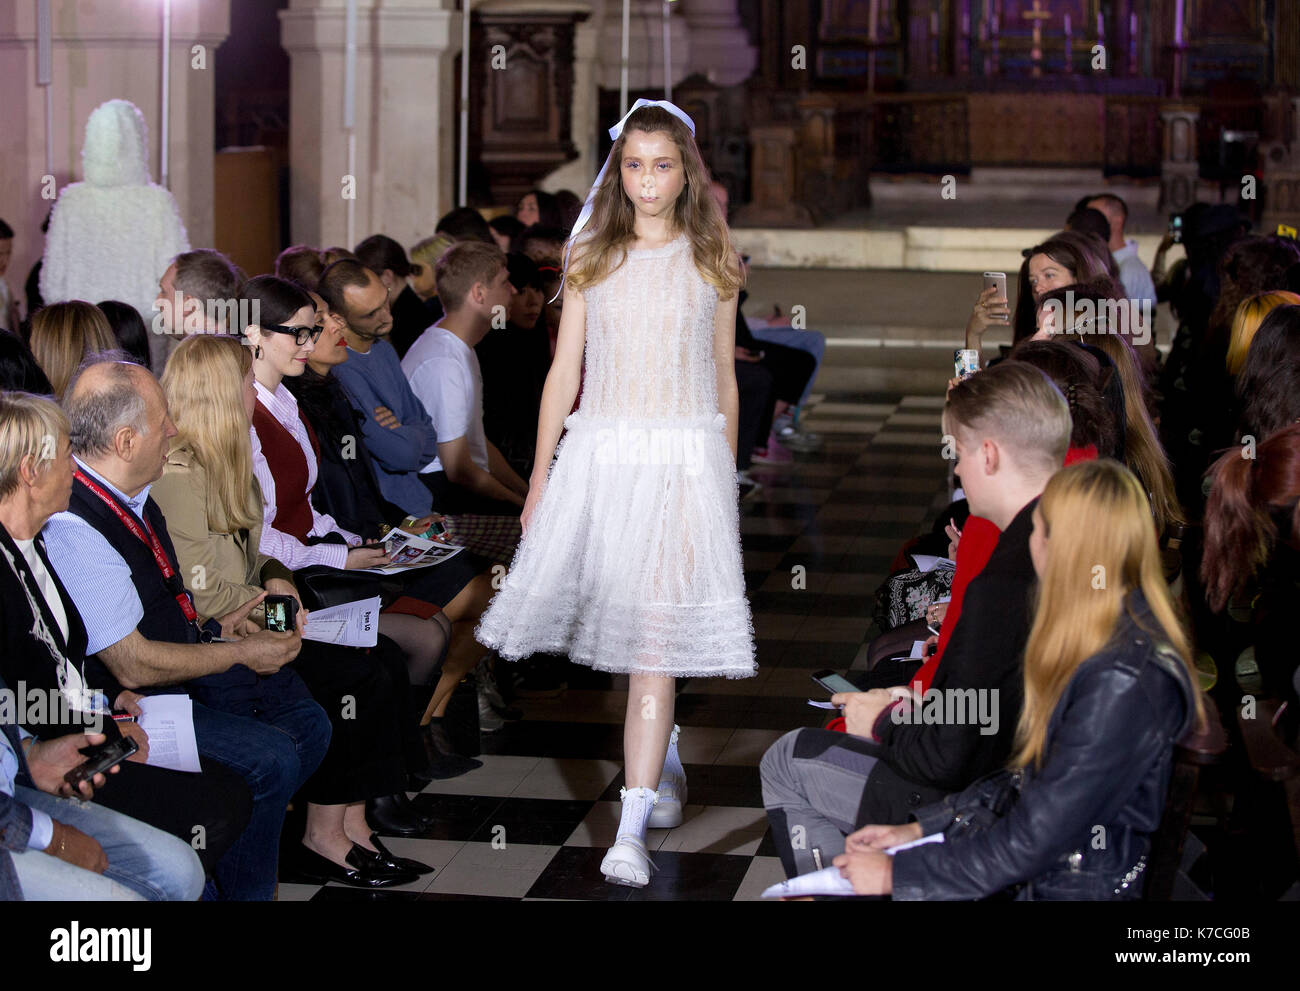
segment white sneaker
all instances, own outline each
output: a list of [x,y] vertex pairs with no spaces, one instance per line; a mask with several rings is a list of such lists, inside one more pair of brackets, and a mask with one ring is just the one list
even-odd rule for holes
[[[684,774],[680,775],[665,773],[657,788],[658,800],[648,817],[647,828],[670,829],[680,826],[683,820],[683,808],[686,803],[687,795],[686,779]],[[670,740],[670,747],[676,744],[680,734],[680,727],[675,725]]]
[[651,874],[656,868],[648,856],[647,849],[642,841],[633,836],[623,836],[609,849],[601,863],[601,870],[607,882],[632,887],[644,887],[648,884]]

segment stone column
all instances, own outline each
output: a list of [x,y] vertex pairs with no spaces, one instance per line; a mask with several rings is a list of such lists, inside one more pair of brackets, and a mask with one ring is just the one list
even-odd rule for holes
[[[81,154],[87,118],[95,107],[112,98],[130,99],[142,112],[149,127],[152,180],[159,181],[162,9],[158,0],[132,0],[108,4],[78,0],[52,0],[53,178],[57,188],[82,179]],[[47,188],[45,94],[36,83],[37,41],[36,2],[9,3],[0,25],[0,75],[7,83],[0,106],[0,197],[4,217],[15,230],[14,258],[5,278],[19,298],[30,267],[44,253],[40,225],[53,203],[41,194]],[[170,185],[193,246],[211,246],[213,235],[214,53],[229,32],[229,0],[173,0],[169,153]]]
[[[654,88],[661,98],[664,84],[663,59],[663,0],[632,0],[630,17],[629,76],[629,92]],[[604,28],[600,40],[601,56],[599,84],[602,88],[618,91],[620,84],[622,22],[622,0],[605,0]],[[671,58],[671,76],[674,84],[696,70],[705,68],[695,64],[692,53],[693,36],[681,11],[673,10],[670,18]],[[673,3],[674,8],[681,7],[682,3]]]
[[460,16],[451,0],[359,0],[356,106],[357,157],[354,189],[347,190],[347,140],[344,127],[345,0],[291,0],[289,9],[281,12],[282,45],[291,56],[291,122],[290,126],[291,240],[320,246],[343,245],[346,239],[347,191],[356,193],[356,241],[382,231],[406,246],[433,233],[437,218],[454,206],[458,162],[455,140],[459,82],[453,67],[461,40]]
[[576,25],[574,43],[573,93],[571,117],[571,138],[579,153],[579,157],[550,173],[541,184],[542,189],[552,192],[567,188],[584,199],[603,161],[598,155],[600,128],[611,126],[615,121],[603,122],[599,119],[598,78],[606,52],[602,52],[602,37],[607,18],[612,17],[621,27],[621,0],[615,0],[612,6],[601,0],[575,0],[559,5],[550,5],[550,9],[585,10],[590,16]]
[[723,87],[741,83],[753,73],[757,64],[757,50],[750,42],[748,33],[742,25],[735,0],[684,0],[679,5],[683,7],[691,44],[691,69],[705,74],[711,83]]

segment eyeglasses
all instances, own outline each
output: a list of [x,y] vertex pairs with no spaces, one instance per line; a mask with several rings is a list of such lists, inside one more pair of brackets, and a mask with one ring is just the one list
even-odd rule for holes
[[278,325],[263,325],[259,328],[265,332],[269,332],[293,336],[298,346],[304,346],[309,340],[314,343],[319,337],[323,331],[323,326],[301,327]]

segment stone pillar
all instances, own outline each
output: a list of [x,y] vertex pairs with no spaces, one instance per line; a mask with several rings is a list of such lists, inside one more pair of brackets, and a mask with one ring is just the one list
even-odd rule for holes
[[[132,0],[108,4],[79,0],[52,0],[53,177],[58,189],[82,178],[81,154],[86,122],[93,108],[112,98],[128,99],[141,109],[148,124],[153,181],[159,181],[162,9],[157,0]],[[0,197],[4,217],[15,230],[14,258],[5,277],[19,299],[30,267],[44,254],[40,225],[53,203],[42,196],[46,171],[45,93],[36,83],[37,39],[36,2],[8,3],[0,23],[0,75],[7,83],[0,105]],[[229,0],[173,0],[169,153],[170,185],[193,246],[210,246],[213,238],[214,98],[214,57],[229,30]]]
[[[654,88],[661,98],[664,85],[663,57],[663,0],[632,0],[630,17],[629,74],[629,92]],[[620,88],[622,21],[622,0],[605,0],[604,26],[600,41],[601,57],[600,87],[616,91]],[[673,9],[670,18],[671,59],[671,76],[674,84],[694,71],[703,71],[704,67],[695,64],[692,53],[693,37],[680,10]],[[682,3],[673,3],[672,8],[680,8]]]
[[[458,154],[455,142],[459,79],[453,71],[461,36],[460,16],[451,0],[359,0],[356,105],[356,241],[382,231],[406,246],[433,233],[437,218],[455,205]],[[291,240],[325,247],[345,244],[346,232],[347,138],[344,129],[345,0],[291,0],[289,9],[281,12],[282,45],[291,56],[290,172],[291,176]]]
[[[579,154],[578,158],[558,168],[544,179],[540,187],[551,192],[567,188],[584,199],[604,160],[598,155],[600,130],[611,126],[616,121],[602,122],[599,118],[598,80],[602,58],[602,37],[607,17],[606,4],[600,0],[577,0],[563,5],[560,9],[586,10],[590,15],[576,26],[574,44],[573,92],[571,118],[571,138]],[[617,3],[614,17],[621,26],[621,3]]]
[[1165,212],[1181,212],[1195,202],[1199,175],[1196,126],[1199,115],[1196,105],[1182,104],[1169,104],[1160,112],[1164,126],[1159,209]]
[[710,82],[723,87],[744,82],[754,71],[757,64],[757,50],[750,42],[748,33],[742,25],[735,0],[685,0],[681,3],[690,35],[691,51],[691,69],[704,73]]

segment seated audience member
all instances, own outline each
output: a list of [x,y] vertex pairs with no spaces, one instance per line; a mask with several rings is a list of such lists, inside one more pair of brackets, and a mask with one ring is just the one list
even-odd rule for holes
[[[180,686],[193,700],[193,722],[199,755],[238,772],[248,786],[254,802],[248,826],[215,869],[220,896],[237,900],[269,900],[274,890],[279,839],[287,803],[319,765],[329,743],[329,719],[292,670],[283,670],[302,646],[298,633],[248,632],[247,618],[257,599],[201,627],[191,597],[185,588],[163,515],[148,493],[162,473],[174,429],[159,383],[146,368],[121,361],[102,360],[83,369],[70,385],[65,403],[77,469],[68,511],[52,516],[45,529],[48,557],[86,625],[87,681],[115,699],[122,691]],[[208,642],[217,634],[230,642]]]
[[323,263],[326,268],[338,261],[346,259],[349,260],[357,260],[354,252],[347,248],[335,246],[323,250],[322,255],[322,259]]
[[435,234],[445,234],[457,241],[478,241],[492,245],[496,243],[489,224],[478,211],[469,207],[459,207],[450,211],[439,219],[435,228]]
[[377,274],[389,293],[393,326],[388,339],[401,358],[414,342],[432,321],[422,300],[408,283],[413,270],[405,251],[398,242],[382,234],[376,234],[358,244],[355,250],[357,260]]
[[1110,224],[1105,214],[1095,208],[1086,207],[1076,210],[1066,219],[1065,230],[1093,236],[1103,245],[1108,245],[1110,238]]
[[44,396],[53,394],[53,389],[47,377],[27,345],[19,336],[8,331],[0,331],[0,391],[15,391]]
[[333,313],[344,320],[343,334],[348,349],[347,360],[335,367],[334,373],[365,418],[364,440],[376,467],[381,489],[388,501],[422,517],[433,509],[432,497],[417,475],[431,469],[438,452],[437,438],[427,411],[411,391],[394,350],[386,339],[392,327],[388,293],[377,275],[356,261],[342,261],[325,269],[317,289]]
[[283,250],[276,258],[274,272],[277,277],[308,286],[314,286],[325,268],[323,253],[319,249],[305,245],[295,245]]
[[1031,340],[1023,341],[1012,350],[1009,360],[1020,361],[1033,365],[1048,376],[1067,399],[1072,423],[1070,445],[1065,462],[1067,466],[1081,460],[1093,460],[1097,458],[1116,458],[1118,442],[1118,428],[1111,408],[1107,405],[1102,384],[1104,373],[1102,361],[1107,355],[1065,340]]
[[1250,613],[1255,654],[1267,697],[1291,700],[1289,726],[1296,727],[1295,707],[1300,706],[1294,680],[1300,658],[1296,651],[1294,629],[1300,598],[1300,424],[1284,425],[1259,441],[1253,457],[1244,457],[1242,448],[1232,447],[1211,468],[1212,483],[1204,521],[1205,532],[1201,571],[1209,607],[1221,613],[1233,602]]
[[[196,900],[203,889],[203,868],[190,844],[90,801],[96,790],[106,788],[106,775],[97,774],[74,792],[63,776],[85,761],[80,748],[106,742],[104,733],[80,733],[29,744],[13,724],[0,719],[0,901]],[[0,690],[9,691],[4,679],[0,679]]]
[[522,196],[516,204],[514,216],[525,228],[540,224],[549,227],[562,227],[562,212],[554,195],[535,188]]
[[[305,615],[290,573],[283,565],[259,552],[263,502],[253,472],[249,427],[256,404],[251,351],[232,336],[189,337],[172,353],[162,384],[177,430],[162,477],[151,492],[166,517],[183,573],[205,576],[193,592],[199,619],[222,615],[262,593],[298,600],[300,621]],[[299,871],[321,881],[332,880],[369,888],[413,881],[419,875],[398,865],[375,838],[366,820],[365,800],[381,800],[395,808],[406,783],[402,728],[411,725],[406,670],[399,650],[386,640],[373,652],[305,640],[294,668],[330,717],[333,732],[326,757],[303,789],[307,804],[306,830],[298,856]],[[394,667],[376,659],[384,653],[396,655]],[[351,697],[353,705],[345,710],[337,700]]]
[[1300,422],[1300,305],[1278,306],[1264,318],[1250,345],[1242,371],[1238,377],[1237,392],[1241,402],[1241,414],[1238,420],[1238,441],[1248,435],[1259,440],[1292,423]]
[[[143,696],[126,690],[111,698],[86,681],[86,631],[76,607],[50,564],[41,531],[51,514],[67,510],[73,475],[67,417],[53,401],[15,392],[0,394],[0,563],[0,677],[23,692],[41,692],[49,701],[45,707],[23,708],[18,727],[30,737],[47,740],[106,727],[117,737],[118,725],[110,720],[110,709],[139,716]],[[122,722],[120,732],[133,738],[140,747],[114,777],[114,787],[100,795],[99,804],[190,843],[200,826],[205,841],[199,857],[210,873],[247,824],[250,808],[249,791],[236,773],[210,760],[198,775],[147,765],[148,737],[135,722]]]
[[[1011,767],[935,804],[908,810],[909,824],[868,824],[847,837],[846,851],[832,860],[859,894],[891,894],[897,900],[954,900],[982,898],[1011,889],[1023,900],[1133,900],[1141,897],[1150,838],[1162,819],[1176,742],[1204,719],[1189,643],[1166,585],[1142,487],[1126,469],[1111,461],[1094,461],[1061,470],[1048,482],[1034,515],[1030,555],[1041,586],[1024,655],[1023,697]],[[946,841],[888,855],[885,848],[942,831]],[[1108,577],[1103,587],[1092,580],[1099,566]],[[1108,842],[1096,843],[1099,829]]]
[[[342,321],[319,295],[312,293],[322,331],[303,376],[286,378],[283,383],[298,401],[302,415],[315,433],[319,449],[318,478],[310,497],[318,512],[329,515],[344,529],[361,535],[366,542],[381,539],[381,524],[399,525],[408,512],[384,498],[362,436],[362,420],[331,370],[348,358]],[[437,566],[398,576],[407,595],[440,607],[451,628],[451,640],[438,682],[419,705],[423,724],[433,723],[438,777],[450,777],[466,769],[438,732],[453,690],[483,654],[472,633],[493,594],[489,561],[467,550]],[[480,679],[480,730],[491,731],[503,725],[497,710],[511,714],[503,699]],[[458,539],[450,518],[427,516],[401,528],[421,535],[437,520],[448,527],[452,543]]]
[[562,228],[538,224],[526,228],[517,238],[511,250],[525,254],[539,265],[558,259],[563,257],[565,244],[569,236],[569,231]]
[[[317,322],[316,306],[304,290],[270,275],[251,279],[242,290],[243,300],[256,305],[262,323],[249,325],[244,332],[253,348],[253,369],[257,403],[253,415],[253,469],[260,486],[264,516],[260,540],[262,550],[296,572],[308,566],[352,570],[388,565],[389,560],[381,547],[363,546],[362,536],[340,526],[333,518],[318,511],[310,500],[319,474],[319,442],[283,379],[303,375],[323,329]],[[406,657],[410,683],[429,686],[439,674],[450,631],[449,620],[433,610],[427,617],[386,609],[379,618],[379,633],[397,643]],[[467,770],[480,765],[467,760],[462,765]]]
[[[1013,727],[1021,706],[1022,654],[1029,629],[1035,575],[1030,555],[1031,517],[1043,487],[1062,464],[1069,445],[1071,425],[1066,400],[1042,372],[1023,363],[1005,361],[958,384],[949,393],[942,429],[955,439],[958,473],[973,514],[987,519],[1002,532],[992,556],[965,590],[965,602],[928,695],[985,699],[986,709],[963,722],[895,719],[894,695],[883,689],[833,696],[832,702],[843,706],[848,734],[812,729],[789,732],[767,751],[761,765],[763,796],[783,865],[790,876],[823,867],[844,848],[844,836],[863,823],[902,823],[915,808],[961,789],[1001,766],[1011,752]],[[790,829],[802,825],[805,844],[793,844]]]
[[438,234],[418,242],[409,252],[412,265],[411,287],[424,305],[426,312],[427,326],[441,318],[445,312],[437,294],[435,271],[436,262],[441,255],[456,242],[447,234]]
[[508,302],[506,326],[492,326],[474,349],[481,370],[483,426],[487,440],[498,448],[514,470],[523,478],[532,473],[542,390],[551,362],[549,339],[545,324],[541,319],[544,305],[541,276],[535,263],[521,252],[507,255],[509,279],[516,292]]
[[584,202],[571,189],[561,189],[554,194],[560,211],[559,227],[564,230],[571,231],[581,211]]
[[1248,297],[1240,303],[1233,318],[1226,361],[1226,368],[1229,375],[1236,377],[1243,369],[1253,341],[1260,325],[1270,312],[1281,306],[1300,304],[1300,296],[1293,292],[1278,291],[1261,293]]
[[160,375],[165,367],[165,359],[184,336],[197,333],[216,334],[230,333],[236,328],[235,311],[239,287],[243,280],[243,273],[223,253],[208,249],[196,249],[177,256],[161,277],[151,330],[154,335],[163,335],[166,341],[165,354],[155,362],[154,373]]
[[45,306],[32,317],[30,346],[33,354],[50,381],[56,398],[61,398],[78,368],[89,354],[116,349],[116,342],[107,319],[97,307],[84,301],[75,300]]
[[141,315],[134,307],[121,301],[107,300],[96,304],[108,321],[118,347],[128,354],[139,364],[148,367],[150,363],[149,346],[149,332]]
[[504,252],[509,252],[516,237],[524,231],[526,226],[513,215],[505,214],[492,219],[489,224],[495,243]]
[[414,393],[429,412],[438,440],[438,454],[431,471],[421,476],[433,495],[433,502],[442,512],[518,516],[529,488],[483,432],[483,386],[475,347],[487,334],[496,318],[503,321],[515,289],[510,282],[506,256],[494,247],[466,244],[453,246],[439,260],[436,270],[439,296],[448,311],[441,321],[426,330],[403,360],[401,367]]
[[1108,236],[1103,238],[1119,270],[1119,278],[1127,298],[1147,302],[1153,310],[1157,301],[1155,285],[1150,273],[1140,259],[1136,240],[1125,238],[1125,227],[1128,215],[1127,205],[1121,197],[1110,193],[1104,193],[1089,200],[1085,208],[1095,210],[1104,215],[1109,227]]

